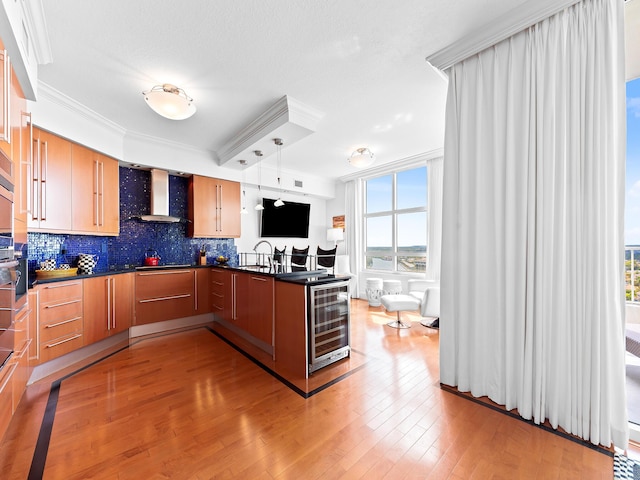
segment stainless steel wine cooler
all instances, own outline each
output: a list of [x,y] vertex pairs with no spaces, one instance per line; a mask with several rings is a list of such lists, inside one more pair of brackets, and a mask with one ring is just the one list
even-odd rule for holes
[[342,359],[350,355],[350,317],[349,280],[309,286],[308,307],[308,319],[309,323],[308,334],[309,365],[307,370],[311,373],[332,363]]

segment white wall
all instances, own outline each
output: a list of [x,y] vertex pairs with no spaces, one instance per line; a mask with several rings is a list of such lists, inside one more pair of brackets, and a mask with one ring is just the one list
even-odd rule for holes
[[[309,246],[309,254],[315,254],[317,246],[326,247],[326,201],[315,197],[294,195],[285,193],[281,197],[283,201],[289,200],[294,202],[310,204],[310,215],[309,238],[264,238],[272,244],[280,249],[286,246],[286,253],[290,255],[292,247],[301,248]],[[259,235],[259,225],[260,219],[259,212],[253,208],[261,197],[274,198],[279,196],[273,192],[262,190],[259,196],[257,187],[251,186],[245,187],[245,205],[249,213],[242,216],[242,237],[234,240],[239,253],[251,253],[255,244],[261,239]],[[267,253],[267,246],[260,246],[259,252]]]

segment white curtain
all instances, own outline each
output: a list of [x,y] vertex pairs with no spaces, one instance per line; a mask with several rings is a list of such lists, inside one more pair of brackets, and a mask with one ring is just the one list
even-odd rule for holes
[[362,200],[362,179],[356,179],[345,183],[345,219],[346,241],[345,246],[347,255],[349,255],[350,268],[351,272],[355,275],[356,281],[355,291],[350,292],[354,298],[360,298],[360,288],[359,275],[362,268],[362,261],[360,251],[362,233],[361,220],[364,214]]
[[428,174],[428,190],[427,194],[428,216],[428,258],[425,278],[436,282],[440,281],[441,258],[442,236],[442,219],[443,157],[427,160]]
[[586,0],[450,68],[446,117],[441,292],[441,382],[477,396],[486,396],[536,423],[548,422],[595,444],[626,448],[628,437],[625,385],[624,346],[624,247],[623,232],[625,116],[622,0]]

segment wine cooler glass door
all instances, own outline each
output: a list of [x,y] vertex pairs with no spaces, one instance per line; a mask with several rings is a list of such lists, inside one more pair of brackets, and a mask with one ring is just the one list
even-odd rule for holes
[[309,373],[350,355],[350,315],[349,284],[348,280],[320,285],[310,286],[309,305]]

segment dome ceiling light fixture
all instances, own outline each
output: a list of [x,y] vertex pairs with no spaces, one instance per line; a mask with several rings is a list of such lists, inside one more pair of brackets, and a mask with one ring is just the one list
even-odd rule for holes
[[277,178],[278,186],[280,190],[280,194],[278,198],[274,203],[274,207],[280,207],[285,205],[285,202],[281,198],[282,194],[281,177],[281,149],[283,144],[283,140],[279,138],[273,139],[277,149]]
[[184,90],[171,84],[165,84],[161,85],[157,85],[147,91],[142,92],[146,101],[150,108],[163,117],[174,120],[183,120],[192,116],[196,111],[196,107],[193,98],[189,97]]
[[373,164],[375,160],[374,154],[367,148],[359,148],[355,151],[354,151],[348,159],[349,163],[355,167],[360,168],[365,168]]

